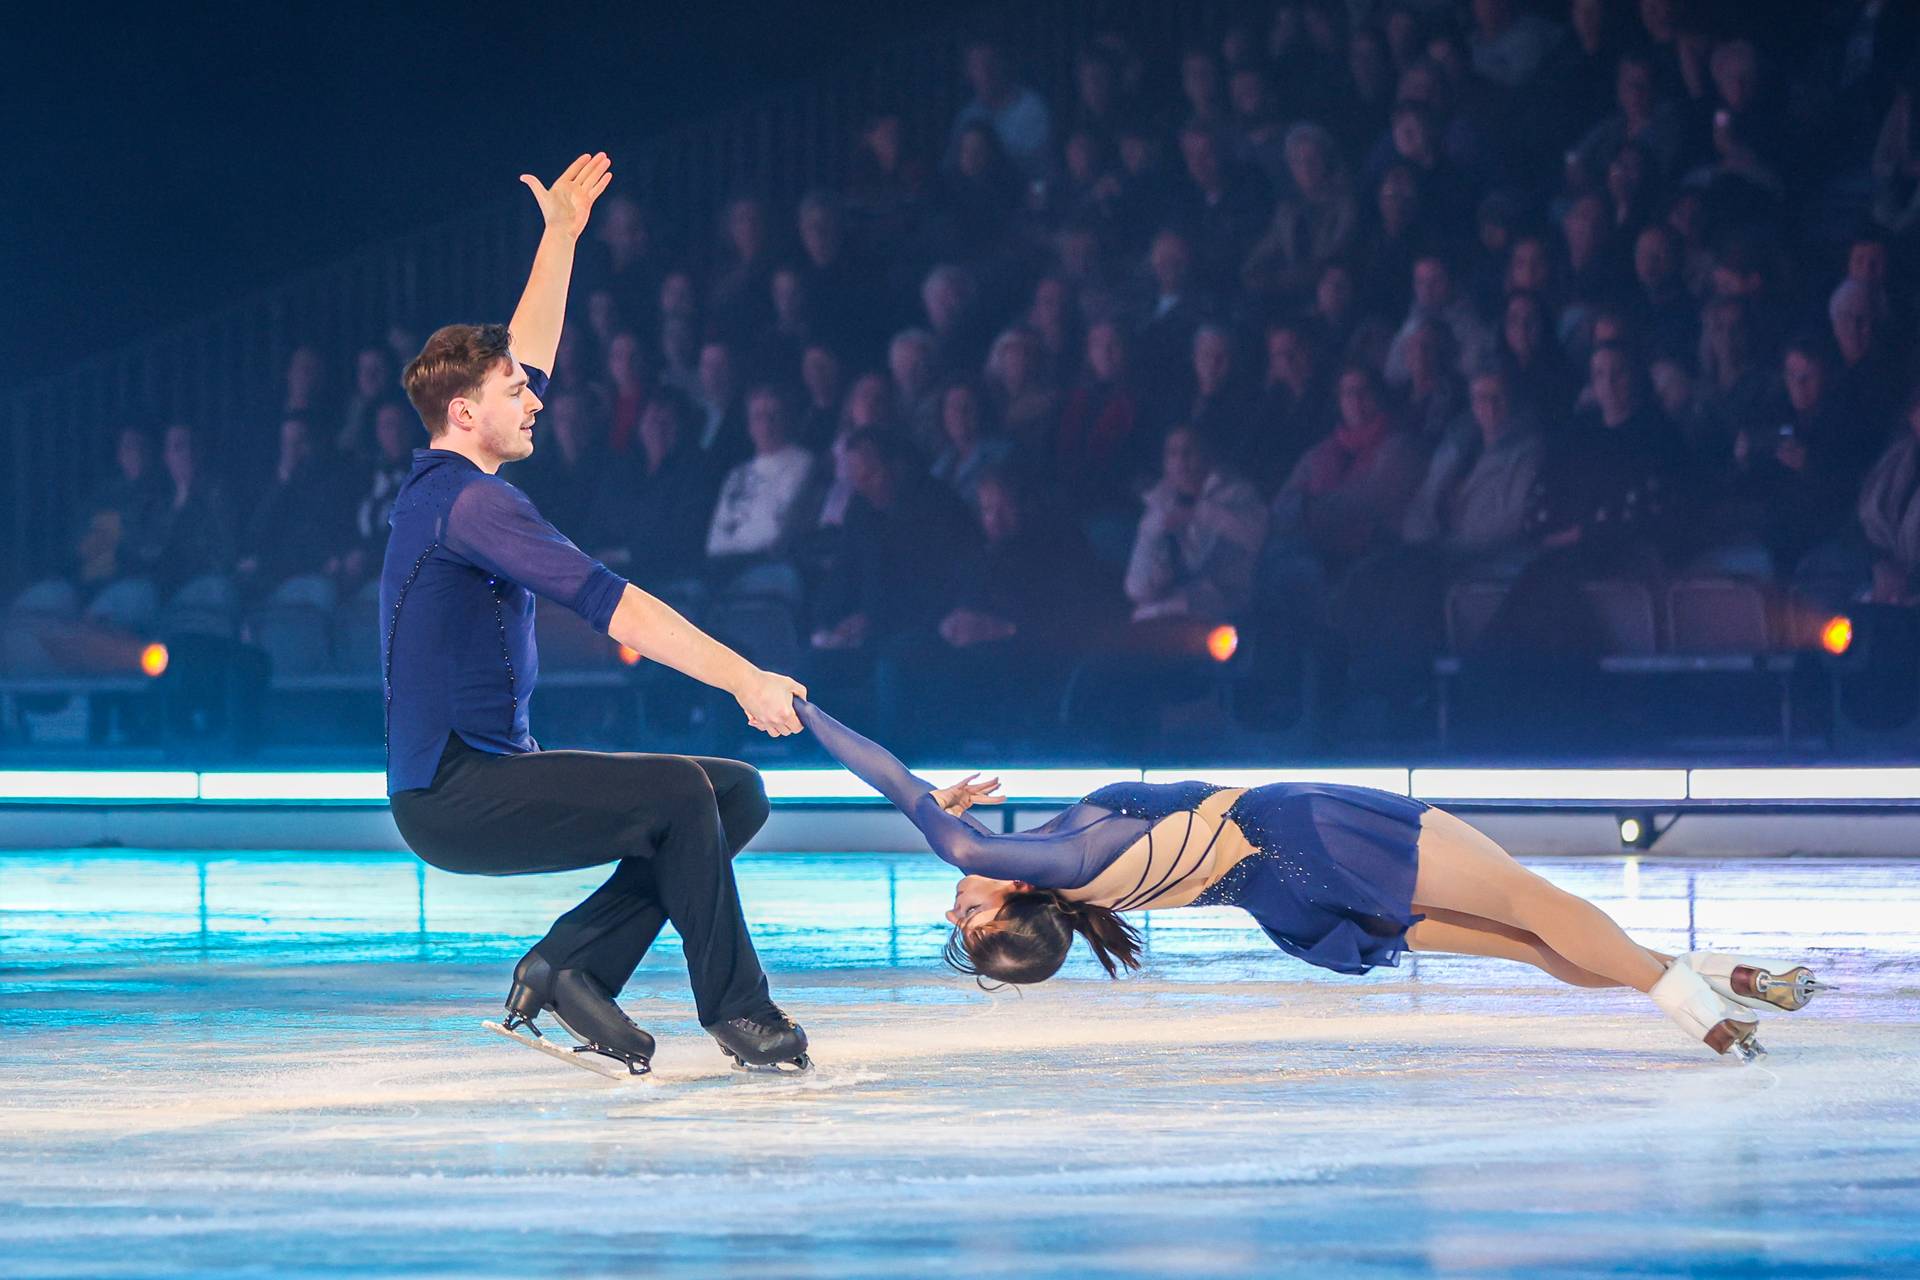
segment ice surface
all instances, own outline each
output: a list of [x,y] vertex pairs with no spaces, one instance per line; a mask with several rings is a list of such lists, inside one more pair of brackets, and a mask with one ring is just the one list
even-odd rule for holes
[[117,850],[0,855],[0,1274],[11,1276],[306,1275],[1161,1276],[1914,1275],[1920,1258],[1920,863],[1858,860],[1543,860],[1543,874],[1600,902],[1647,944],[1810,957],[1843,989],[1800,1013],[1763,1015],[1764,1065],[1745,1069],[1688,1043],[1637,994],[1572,990],[1505,962],[1425,956],[1360,979],[1320,973],[1278,954],[1237,912],[1184,910],[1151,916],[1147,975],[1110,984],[1082,957],[1063,978],[1023,994],[982,992],[937,965],[952,872],[922,856],[747,855],[742,890],[779,998],[810,1030],[818,1071],[797,1081],[739,1076],[695,1024],[670,935],[628,988],[627,1009],[661,1039],[653,1083],[603,1081],[489,1034],[512,959],[596,878],[460,879],[390,855],[145,854]]

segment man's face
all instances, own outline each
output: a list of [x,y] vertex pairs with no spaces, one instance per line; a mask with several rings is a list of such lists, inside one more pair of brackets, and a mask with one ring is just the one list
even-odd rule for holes
[[385,352],[378,348],[368,348],[360,352],[356,361],[356,389],[361,396],[371,398],[390,390],[392,380],[389,363]]
[[799,235],[806,252],[815,262],[825,262],[834,257],[838,244],[837,226],[833,212],[823,205],[810,202],[800,208],[798,218]]
[[542,403],[527,384],[527,378],[517,359],[511,353],[488,373],[475,397],[454,400],[450,405],[455,429],[467,428],[480,451],[498,464],[524,459],[533,453],[533,423]]
[[1357,372],[1350,371],[1343,375],[1338,385],[1337,399],[1341,418],[1346,425],[1357,427],[1372,421],[1378,411],[1379,405],[1372,388],[1365,377]]
[[117,446],[117,464],[124,478],[130,481],[138,481],[146,473],[149,456],[149,450],[146,437],[135,431],[121,432]]
[[1627,62],[1620,67],[1617,78],[1617,100],[1622,110],[1632,118],[1642,118],[1651,113],[1653,98],[1653,84],[1650,69],[1638,62]]
[[757,451],[762,454],[773,453],[786,445],[787,437],[784,410],[777,396],[764,392],[752,396],[747,405],[748,433]]
[[1805,415],[1813,412],[1820,402],[1824,388],[1824,371],[1820,363],[1797,350],[1786,355],[1783,365],[1783,378],[1790,403],[1797,414]]
[[1888,254],[1886,245],[1875,241],[1861,241],[1852,246],[1849,253],[1848,273],[1850,277],[1871,288],[1877,288],[1884,285],[1888,270]]
[[1443,308],[1450,300],[1450,280],[1445,265],[1436,259],[1424,258],[1415,264],[1413,279],[1413,290],[1416,302],[1423,308],[1433,310]]
[[810,396],[815,403],[825,405],[834,398],[840,379],[840,369],[837,357],[826,347],[814,346],[806,349],[802,356],[801,371],[802,380]]
[[1020,522],[1020,515],[1017,503],[1004,485],[996,481],[987,481],[978,486],[976,497],[980,526],[989,543],[1002,544],[1018,534]]
[[1087,343],[1088,363],[1096,378],[1103,381],[1110,381],[1119,375],[1123,358],[1120,337],[1117,329],[1112,323],[1102,322],[1089,329]]
[[280,435],[280,444],[283,460],[296,465],[311,454],[311,444],[307,424],[303,418],[287,418],[282,424]]
[[923,385],[928,367],[928,353],[923,344],[913,337],[904,335],[891,342],[889,349],[889,370],[896,384],[909,391],[915,391]]
[[1470,389],[1472,412],[1484,435],[1490,437],[1497,435],[1503,431],[1509,419],[1510,407],[1506,386],[1501,377],[1475,377]]
[[382,406],[377,413],[374,424],[376,441],[384,456],[391,459],[399,459],[405,455],[412,414],[404,406],[389,403]]
[[1594,353],[1590,366],[1591,384],[1595,400],[1606,417],[1617,419],[1625,416],[1631,411],[1632,397],[1631,371],[1626,356],[1618,350],[1601,350]]
[[1170,434],[1165,443],[1163,453],[1163,465],[1165,477],[1176,490],[1192,496],[1198,496],[1204,487],[1209,468],[1205,452],[1196,434],[1190,430],[1180,430]]
[[1268,334],[1267,343],[1269,371],[1274,376],[1296,385],[1306,382],[1310,376],[1311,364],[1307,346],[1298,332],[1292,329],[1275,329]]
[[652,400],[642,415],[639,430],[643,444],[649,451],[662,457],[671,452],[678,443],[679,433],[679,422],[676,412],[662,400]]
[[1644,288],[1653,289],[1664,286],[1673,274],[1673,254],[1666,235],[1661,229],[1650,227],[1642,232],[1635,244],[1635,274]]

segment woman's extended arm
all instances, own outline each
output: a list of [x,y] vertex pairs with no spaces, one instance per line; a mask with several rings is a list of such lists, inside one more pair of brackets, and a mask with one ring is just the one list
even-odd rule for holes
[[914,823],[939,857],[963,871],[999,879],[1020,880],[1043,888],[1073,888],[1091,880],[1090,853],[1097,842],[1087,838],[1088,827],[1061,834],[1022,833],[997,836],[969,817],[952,815],[941,809],[928,782],[912,774],[899,760],[882,747],[845,726],[806,699],[794,699],[801,722],[841,764],[877,790]]

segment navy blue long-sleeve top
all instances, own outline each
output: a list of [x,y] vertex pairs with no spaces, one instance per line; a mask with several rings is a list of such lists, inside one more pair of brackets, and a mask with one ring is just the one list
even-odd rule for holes
[[[380,623],[386,706],[388,794],[430,786],[451,732],[478,750],[511,755],[540,749],[529,727],[529,701],[539,673],[534,627],[536,594],[574,611],[604,633],[627,583],[582,551],[544,519],[523,491],[453,451],[416,449],[411,472],[395,497],[382,573]],[[545,397],[548,374],[524,365],[534,395]]]

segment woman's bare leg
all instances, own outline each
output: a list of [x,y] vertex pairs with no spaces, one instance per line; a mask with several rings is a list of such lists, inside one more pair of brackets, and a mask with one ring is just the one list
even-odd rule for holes
[[1481,918],[1418,904],[1412,910],[1427,916],[1408,930],[1407,941],[1413,951],[1502,958],[1529,964],[1572,986],[1592,988],[1609,988],[1624,985],[1614,980],[1578,967],[1545,945],[1536,935]]
[[1423,814],[1414,900],[1445,911],[1480,917],[1537,936],[1545,946],[1578,968],[1645,993],[1666,971],[1664,960],[1632,941],[1611,918],[1592,904],[1557,887],[1517,863],[1493,840],[1458,818],[1435,808]]

